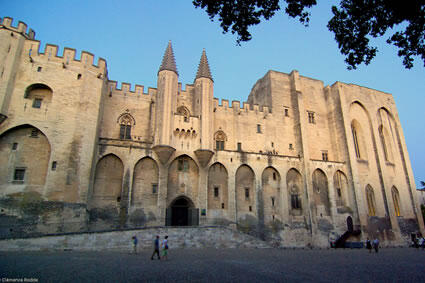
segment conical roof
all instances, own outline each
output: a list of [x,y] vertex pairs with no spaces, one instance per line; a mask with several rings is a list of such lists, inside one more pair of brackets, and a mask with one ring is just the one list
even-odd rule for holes
[[162,63],[158,72],[165,70],[173,71],[174,72],[178,75],[176,64],[172,47],[171,42],[170,40],[168,44],[168,45],[163,57]]
[[202,54],[200,61],[198,68],[198,69],[195,80],[202,77],[212,79],[213,81],[212,76],[211,74],[209,65],[205,50],[204,48]]

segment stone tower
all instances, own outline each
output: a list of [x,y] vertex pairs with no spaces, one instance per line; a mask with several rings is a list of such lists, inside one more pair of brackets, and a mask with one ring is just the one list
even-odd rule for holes
[[207,56],[206,56],[205,48],[202,53],[194,84],[195,86],[195,94],[194,105],[195,113],[200,114],[201,125],[200,129],[201,149],[211,149],[213,148],[211,135],[213,134],[213,81],[209,66]]
[[[2,22],[3,26],[9,28],[11,32],[4,32],[0,34],[0,49],[6,51],[7,56],[0,56],[0,76],[6,83],[0,85],[0,123],[7,117],[8,110],[11,97],[16,79],[16,74],[21,62],[21,55],[24,49],[24,45],[27,39],[33,39],[35,34],[31,28],[29,33],[26,33],[27,25],[20,21],[17,28],[11,28],[12,22],[12,18],[5,17]],[[25,60],[31,61],[31,48]]]
[[172,46],[170,41],[167,47],[158,73],[157,88],[158,89],[155,109],[156,117],[155,122],[156,120],[154,143],[156,145],[169,145],[171,142],[171,136],[173,125],[173,112],[176,108],[176,104],[178,87],[178,74],[174,56]]

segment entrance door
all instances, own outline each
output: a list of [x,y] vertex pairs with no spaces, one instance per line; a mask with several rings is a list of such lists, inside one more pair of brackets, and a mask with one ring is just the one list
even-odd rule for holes
[[166,226],[194,226],[198,225],[199,221],[198,215],[200,210],[193,208],[193,205],[190,200],[184,197],[180,197],[175,200],[166,211]]
[[188,226],[189,222],[189,219],[188,214],[189,206],[188,202],[185,198],[181,198],[176,200],[173,204],[171,208],[172,212],[171,213],[171,225],[174,226]]

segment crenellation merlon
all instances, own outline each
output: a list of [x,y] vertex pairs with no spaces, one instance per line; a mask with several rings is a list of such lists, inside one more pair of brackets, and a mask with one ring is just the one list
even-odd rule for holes
[[93,65],[94,59],[94,55],[91,53],[87,51],[82,51],[81,54],[81,62],[85,64],[83,65]]
[[220,104],[219,103],[219,99],[214,97],[213,100],[213,104],[215,109],[217,109],[218,108]]
[[226,99],[222,99],[220,104],[218,98],[214,98],[214,107],[216,110],[225,111],[232,111],[239,114],[241,113],[241,110],[245,110],[248,114],[251,113],[255,114],[262,113],[267,114],[267,115],[272,113],[271,109],[267,106],[261,106],[257,104],[251,104],[247,102],[242,103],[243,105],[241,109],[241,102],[236,100],[233,100],[231,104],[231,108],[229,105],[229,101]]
[[102,73],[106,73],[107,64],[105,59],[100,57],[98,58],[97,65],[94,64],[94,55],[87,51],[82,51],[81,54],[80,59],[76,59],[76,49],[68,47],[65,47],[63,50],[62,56],[58,55],[59,47],[56,45],[48,43],[45,45],[44,52],[40,52],[40,42],[35,40],[31,40],[31,45],[30,43],[28,53],[32,56],[38,55],[39,56],[48,56],[48,60],[57,59],[61,61],[66,65],[68,65],[74,62],[80,63],[86,66],[91,66],[102,70]]
[[21,21],[19,21],[17,26],[13,26],[13,18],[8,17],[4,17],[2,20],[0,17],[0,24],[1,22],[0,28],[2,27],[21,34],[26,36],[26,37],[30,39],[34,39],[35,35],[35,31],[31,29],[27,32],[28,26],[27,24]]
[[122,82],[121,84],[121,88],[118,88],[118,83],[117,81],[109,80],[108,83],[108,95],[118,95],[127,96],[129,95],[134,97],[143,95],[147,96],[151,96],[153,92],[150,90],[156,90],[156,88],[148,88],[148,92],[146,93],[144,92],[144,88],[145,89],[143,85],[135,85],[135,87],[133,91],[131,85],[131,84],[126,82]]
[[53,44],[49,44],[49,43],[45,45],[44,53],[40,53],[40,55],[42,54],[46,55],[46,53],[49,57],[49,60],[52,56],[57,57],[58,57],[58,46]]

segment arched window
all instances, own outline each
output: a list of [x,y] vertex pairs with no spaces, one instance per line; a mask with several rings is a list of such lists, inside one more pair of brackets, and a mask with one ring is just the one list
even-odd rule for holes
[[131,129],[134,124],[135,126],[135,120],[131,114],[129,113],[124,113],[120,115],[118,119],[118,122],[120,126],[120,139],[125,139],[130,140],[131,138]]
[[227,139],[227,138],[224,132],[220,130],[215,133],[214,138],[216,142],[216,150],[224,150],[225,146],[225,142]]
[[32,100],[32,107],[35,108],[41,108],[44,103],[50,103],[52,98],[53,91],[50,87],[44,84],[36,83],[38,84],[33,84],[27,87],[24,94],[24,98]]
[[354,144],[356,156],[357,158],[361,158],[360,150],[359,145],[358,138],[358,134],[356,129],[353,123],[352,126],[352,132]]
[[388,160],[388,156],[387,149],[385,142],[385,140],[383,132],[383,128],[382,124],[379,128],[379,134],[381,141],[384,153],[385,159],[386,160]]
[[392,189],[392,194],[394,206],[396,216],[401,216],[400,207],[400,199],[398,191],[394,186]]
[[380,138],[384,153],[384,156],[386,161],[390,161],[392,160],[391,141],[389,137],[388,133],[385,128],[381,125],[378,129]]
[[177,110],[177,114],[180,115],[184,116],[184,122],[189,122],[190,114],[189,110],[184,106],[179,106]]
[[375,200],[373,188],[369,185],[367,185],[366,190],[366,195],[368,208],[368,212],[369,216],[375,216],[376,214],[375,204]]

